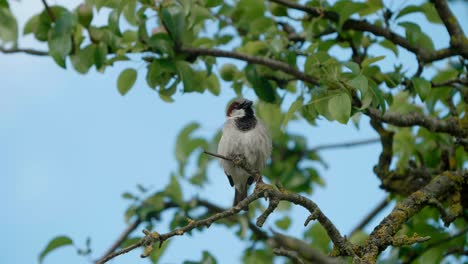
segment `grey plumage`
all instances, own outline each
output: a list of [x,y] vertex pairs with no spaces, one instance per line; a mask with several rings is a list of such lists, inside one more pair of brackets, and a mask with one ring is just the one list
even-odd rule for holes
[[[224,125],[222,136],[218,146],[218,154],[228,157],[241,154],[244,155],[248,163],[255,169],[261,172],[265,166],[267,159],[271,156],[272,144],[271,139],[265,126],[261,121],[256,118],[251,107],[252,102],[244,99],[241,99],[234,102],[230,107],[227,114],[227,119]],[[250,175],[241,168],[237,167],[230,161],[220,160],[222,165],[231,185],[234,185],[235,189],[234,205],[236,205],[246,197],[248,185],[253,182],[253,175]]]

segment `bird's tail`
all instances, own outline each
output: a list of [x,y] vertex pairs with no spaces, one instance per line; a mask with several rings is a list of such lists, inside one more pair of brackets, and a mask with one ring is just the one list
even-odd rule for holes
[[[240,202],[247,197],[247,186],[243,187],[240,187],[241,191],[238,190],[238,188],[234,188],[235,190],[235,194],[234,199],[233,206],[235,206]],[[245,210],[243,211],[248,211],[248,205],[241,209]]]

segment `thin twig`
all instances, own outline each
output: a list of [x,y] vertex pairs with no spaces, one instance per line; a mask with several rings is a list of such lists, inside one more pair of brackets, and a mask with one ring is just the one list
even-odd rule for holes
[[371,144],[380,142],[380,138],[375,138],[373,139],[367,139],[354,141],[338,143],[327,144],[319,145],[316,146],[311,148],[310,151],[318,151],[334,149],[339,148],[344,148],[353,147]]
[[56,18],[50,7],[46,1],[47,0],[42,0],[43,4],[44,5],[46,10],[47,10],[48,15],[51,21],[55,21],[56,19]]
[[136,228],[141,224],[141,220],[140,219],[136,219],[132,224],[127,227],[117,239],[103,255],[100,259],[96,261],[96,263],[100,263],[104,258],[112,253],[118,248],[120,247],[120,246]]
[[211,156],[219,158],[225,160],[230,161],[232,162],[233,160],[229,158],[222,155],[221,155],[214,153],[204,150],[204,152],[202,152]]
[[378,214],[389,205],[390,201],[390,200],[386,197],[358,224],[351,232],[349,236],[350,237],[354,235],[357,231],[361,230],[371,222],[375,217]]
[[41,51],[27,48],[23,49],[19,48],[11,48],[7,49],[2,47],[0,47],[0,52],[4,53],[5,54],[24,53],[31,55],[42,56],[48,56],[49,54],[49,53],[45,51]]

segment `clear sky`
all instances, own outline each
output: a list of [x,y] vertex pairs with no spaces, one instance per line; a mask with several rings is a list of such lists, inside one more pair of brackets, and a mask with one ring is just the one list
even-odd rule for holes
[[[5,55],[0,53],[0,206],[2,213],[0,220],[1,247],[0,263],[35,263],[39,253],[53,236],[64,234],[69,235],[79,245],[83,245],[89,235],[92,239],[93,257],[99,257],[125,227],[123,213],[129,202],[121,198],[121,192],[136,190],[136,184],[151,186],[153,190],[163,188],[168,182],[170,173],[177,168],[174,153],[176,134],[189,122],[196,121],[202,124],[199,134],[210,135],[223,125],[225,104],[235,95],[224,83],[221,96],[190,94],[176,96],[176,102],[172,104],[163,103],[154,92],[146,86],[144,78],[139,78],[135,87],[123,98],[116,90],[116,79],[122,69],[133,65],[142,75],[145,71],[143,62],[136,60],[107,69],[105,74],[96,73],[93,69],[88,75],[80,75],[71,69],[63,70],[56,65],[51,58],[19,54]],[[317,189],[312,197],[343,234],[347,234],[386,194],[378,188],[379,183],[372,170],[380,152],[379,143],[359,148],[324,151],[322,156],[331,167],[321,171],[327,185],[325,189]],[[224,263],[239,263],[244,244],[233,235],[233,231],[214,225],[210,229],[173,239],[161,263],[179,263],[185,259],[199,260],[203,250],[209,250]],[[311,147],[316,145],[377,137],[364,117],[359,131],[353,126],[320,121],[317,127],[306,126],[304,122],[293,122],[287,129],[307,136]],[[233,192],[218,164],[213,163],[209,171],[210,184],[202,189],[189,188],[184,194],[185,199],[196,195],[213,201],[222,206],[230,206]],[[72,247],[50,253],[44,263],[86,263],[85,259],[76,255]],[[42,9],[40,1],[10,1],[14,12],[21,21]],[[291,214],[298,219],[290,230],[293,235],[301,234],[303,220],[308,216],[301,209],[295,208]],[[467,7],[461,0],[451,6],[467,32]],[[438,48],[448,44],[447,34],[441,25],[431,32]],[[111,263],[146,263],[137,256],[141,253],[135,251],[117,259]],[[28,38],[20,40],[20,46],[40,49],[44,47]],[[75,1],[49,1],[74,7]],[[167,221],[156,227],[161,232],[167,231]],[[271,218],[264,227],[274,227]],[[412,60],[403,52],[403,61]],[[244,96],[255,99],[252,91]],[[414,65],[408,64],[408,69],[414,70]],[[423,28],[428,25],[421,21]],[[396,5],[394,0],[389,6]]]

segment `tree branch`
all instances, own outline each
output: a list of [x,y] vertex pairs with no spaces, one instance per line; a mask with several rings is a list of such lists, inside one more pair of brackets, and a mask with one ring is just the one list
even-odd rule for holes
[[376,138],[372,139],[368,139],[352,141],[348,142],[336,143],[327,144],[319,145],[313,147],[308,151],[318,151],[334,149],[339,148],[346,148],[359,146],[371,144],[375,143],[380,142],[380,138]]
[[25,48],[27,49],[16,48],[12,48],[8,49],[1,47],[0,48],[0,52],[4,53],[5,54],[24,53],[31,55],[42,56],[48,56],[49,54],[48,52],[31,49]]
[[466,227],[460,231],[452,236],[439,240],[429,244],[425,248],[420,251],[413,251],[408,254],[410,256],[402,263],[405,264],[409,264],[411,263],[426,252],[431,249],[439,246],[448,242],[452,241],[452,240],[465,235],[468,233],[468,227]]
[[425,128],[432,132],[441,132],[450,134],[454,136],[462,138],[467,135],[467,131],[463,130],[457,123],[454,119],[450,118],[445,120],[441,120],[431,117],[426,116],[416,112],[414,112],[407,114],[402,114],[394,112],[387,112],[383,114],[378,110],[374,108],[368,108],[365,113],[374,119],[383,122],[400,127],[411,127],[417,125]]
[[[231,208],[215,214],[207,218],[199,220],[191,220],[186,226],[176,229],[165,234],[159,234],[156,232],[150,233],[146,231],[146,236],[138,242],[128,247],[110,254],[97,263],[100,264],[104,263],[115,257],[128,252],[143,245],[146,245],[145,253],[143,256],[149,255],[146,251],[151,251],[153,247],[153,242],[159,241],[160,245],[166,240],[174,236],[182,235],[196,228],[209,227],[212,223],[224,218],[232,216],[240,212],[244,208],[254,201],[263,197],[267,197],[272,201],[288,201],[300,205],[308,210],[312,215],[313,213],[324,228],[337,249],[343,255],[348,255],[356,257],[352,246],[339,232],[332,222],[328,219],[314,202],[303,196],[283,190],[277,190],[271,185],[262,183],[258,183],[254,192],[235,206]],[[217,154],[220,158],[230,160],[237,165],[242,165],[241,167],[252,175],[257,174],[250,167],[245,166],[246,162],[244,157],[241,161],[228,158],[221,155]]]
[[375,216],[388,206],[390,202],[390,200],[386,197],[358,224],[351,232],[349,236],[350,237],[354,235],[357,231],[361,230],[371,222],[375,217]]
[[399,231],[405,222],[418,212],[423,209],[430,199],[441,199],[454,190],[456,186],[467,180],[468,176],[468,171],[462,172],[446,172],[434,178],[431,182],[421,189],[415,192],[397,204],[389,215],[382,220],[369,236],[361,252],[363,263],[374,263],[376,260],[380,252],[384,251],[387,247],[393,243],[395,234]]
[[120,246],[136,228],[141,224],[141,220],[139,219],[137,219],[137,220],[127,227],[118,238],[111,246],[103,255],[100,259],[96,261],[98,263],[107,256],[114,252],[116,249],[120,247]]
[[276,248],[272,250],[275,255],[287,257],[287,258],[291,259],[292,263],[297,264],[304,264],[304,262],[300,258],[297,253],[297,252],[286,250],[282,248]]
[[46,1],[47,0],[42,0],[43,4],[44,5],[46,10],[47,10],[48,15],[51,21],[55,21],[56,19],[56,18],[50,7]]
[[280,247],[288,249],[288,250],[297,252],[303,259],[308,261],[312,263],[329,264],[338,264],[339,262],[335,259],[327,256],[318,251],[313,248],[308,244],[303,241],[290,236],[285,235],[275,231],[271,231],[274,235],[269,239],[269,243],[273,245],[273,247]]
[[467,53],[468,51],[468,47],[466,47],[466,41],[464,33],[460,25],[448,6],[447,2],[444,0],[434,0],[433,2],[437,11],[447,30],[450,36],[450,44],[454,47],[458,49],[462,52]]
[[279,70],[296,77],[298,79],[313,85],[318,85],[318,81],[313,77],[302,72],[296,68],[284,62],[264,57],[253,56],[240,53],[227,51],[216,49],[211,49],[195,47],[180,47],[179,51],[189,54],[193,56],[207,56],[220,57],[231,58],[241,60],[253,64],[263,65],[275,70]]
[[[343,23],[343,29],[348,30],[352,29],[358,31],[369,32],[377,36],[381,36],[402,47],[414,53],[419,59],[425,63],[429,63],[438,60],[457,55],[457,50],[447,48],[435,51],[428,51],[412,44],[404,37],[388,29],[375,25],[364,20],[348,19]],[[289,0],[270,0],[270,1],[289,7],[293,9],[300,10],[307,13],[313,17],[322,17],[334,22],[339,22],[339,14],[335,12],[323,10],[322,8],[318,8],[302,5]],[[460,53],[465,59],[468,59],[468,55],[465,50]]]

